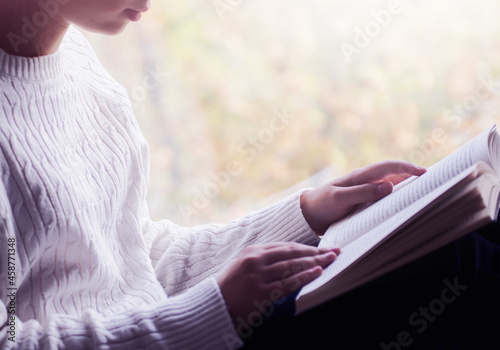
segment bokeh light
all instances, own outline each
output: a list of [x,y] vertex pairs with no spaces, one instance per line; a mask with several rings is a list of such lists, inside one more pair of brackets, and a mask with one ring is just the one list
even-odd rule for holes
[[[129,92],[137,118],[151,149],[151,171],[149,201],[152,218],[167,218],[185,225],[227,220],[263,205],[301,186],[313,186],[356,168],[387,159],[405,159],[429,166],[498,120],[500,105],[500,3],[492,0],[389,1],[287,0],[236,0],[204,1],[185,0],[181,2],[157,0],[139,23],[133,23],[119,36],[107,37],[86,33],[104,66]],[[227,180],[223,175],[229,166],[239,170]],[[279,125],[276,118],[281,112],[290,114]],[[345,48],[356,48],[349,56]]]

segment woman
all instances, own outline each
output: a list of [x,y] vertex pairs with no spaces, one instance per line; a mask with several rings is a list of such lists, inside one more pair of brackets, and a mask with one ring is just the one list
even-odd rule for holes
[[0,187],[0,256],[1,260],[0,315],[2,348],[141,348],[196,349],[237,348],[243,344],[237,333],[237,322],[260,310],[259,303],[290,294],[320,275],[323,269],[334,261],[339,249],[317,249],[318,236],[333,222],[346,215],[356,204],[379,199],[391,192],[393,185],[410,176],[422,174],[426,170],[408,163],[393,161],[372,165],[313,190],[304,190],[273,205],[226,224],[182,228],[169,221],[152,222],[148,217],[146,198],[149,158],[147,145],[138,128],[126,92],[103,69],[85,38],[73,25],[104,34],[117,34],[131,21],[137,21],[151,4],[143,0],[19,0],[0,2],[0,151],[1,182]]

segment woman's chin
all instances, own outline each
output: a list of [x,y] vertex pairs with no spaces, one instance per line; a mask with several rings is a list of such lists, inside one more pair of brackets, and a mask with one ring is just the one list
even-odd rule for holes
[[118,21],[104,23],[100,25],[96,26],[80,26],[84,29],[89,31],[106,35],[116,35],[122,32],[130,21],[126,19]]

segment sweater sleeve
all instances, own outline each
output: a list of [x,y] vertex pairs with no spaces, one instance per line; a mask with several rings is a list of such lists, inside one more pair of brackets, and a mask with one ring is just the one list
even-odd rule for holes
[[43,325],[35,320],[20,321],[15,315],[9,313],[11,304],[9,299],[0,301],[0,344],[2,349],[55,349],[62,348],[75,350],[80,349],[169,349],[234,349],[242,346],[242,342],[235,332],[216,282],[213,278],[209,278],[191,289],[162,303],[127,311],[110,317],[104,317],[92,310],[85,311],[81,318],[59,314],[51,315]]
[[315,245],[319,242],[319,238],[309,226],[302,215],[299,198],[305,189],[276,203],[226,224],[213,224],[184,228],[166,220],[155,222],[146,219],[144,230],[147,245],[150,249],[150,256],[158,279],[162,284],[168,295],[174,295],[195,285],[209,276],[216,276],[231,264],[244,247],[252,244],[281,241],[293,241],[305,244]]
[[20,261],[16,249],[16,242],[21,237],[16,237],[15,223],[5,188],[0,181],[0,349],[54,349],[58,348],[75,349],[103,348],[110,349],[232,349],[240,347],[242,343],[236,333],[218,285],[214,278],[208,278],[181,294],[163,299],[163,301],[129,310],[106,317],[92,310],[84,311],[80,317],[52,313],[43,323],[33,319],[20,320],[16,313],[16,291],[18,286],[22,284],[22,271],[30,266],[21,266],[25,263]]
[[[12,211],[4,186],[0,183],[0,315],[0,349],[43,348],[58,348],[81,349],[95,348],[118,349],[234,349],[242,346],[242,342],[236,333],[220,290],[213,276],[230,263],[243,247],[250,244],[283,240],[294,241],[315,245],[318,239],[301,214],[298,193],[270,206],[223,225],[207,225],[190,228],[182,228],[168,221],[163,221],[155,223],[148,221],[145,227],[154,267],[161,280],[169,282],[168,287],[176,294],[163,301],[129,310],[106,317],[93,310],[87,310],[79,317],[52,313],[43,324],[33,319],[20,320],[16,315],[16,302],[15,289],[23,280],[14,280],[13,290],[8,277],[9,255],[16,272],[23,269],[14,248],[8,244],[17,240]],[[181,284],[179,288],[174,287],[175,283]]]

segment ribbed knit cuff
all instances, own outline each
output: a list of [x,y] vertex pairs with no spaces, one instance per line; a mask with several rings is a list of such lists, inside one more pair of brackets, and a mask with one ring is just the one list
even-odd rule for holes
[[304,232],[304,236],[299,238],[300,239],[304,239],[303,243],[305,244],[309,244],[316,245],[319,243],[320,239],[316,232],[311,228],[305,219],[300,204],[300,198],[304,193],[309,191],[313,189],[314,188],[307,188],[300,190],[297,194],[298,209],[300,212],[301,223],[305,226]]
[[319,241],[319,237],[311,228],[304,217],[300,205],[300,196],[309,189],[304,189],[262,210],[258,213],[258,217],[263,220],[263,224],[259,230],[259,240],[272,241],[292,241],[310,245],[317,245]]
[[165,314],[164,323],[159,321],[158,326],[166,336],[168,343],[168,349],[235,349],[240,347],[244,344],[237,334],[227,309],[226,304],[215,278],[208,278],[192,288],[177,296],[169,299],[168,306],[164,309],[159,308],[159,315]]
[[[121,350],[137,349],[150,350],[191,350],[230,350],[242,347],[243,343],[236,332],[217,282],[214,278],[208,278],[185,292],[154,305],[141,306],[109,317],[104,317],[92,309],[86,310],[80,319],[65,315],[52,315],[42,327],[35,319],[27,322],[17,321],[16,326],[16,343],[6,341],[6,326],[0,330],[0,346],[8,348],[34,348],[53,349],[63,347],[69,349],[98,349]],[[4,304],[0,302],[0,307],[6,308]]]
[[[170,297],[164,302],[124,313],[108,319],[104,319],[91,310],[83,316],[88,328],[93,330],[93,347],[99,347],[105,345],[110,349],[143,349],[154,350],[158,349],[179,350],[195,349],[200,350],[232,350],[243,346],[243,342],[238,335],[233,324],[225,302],[215,278],[208,278],[197,285],[174,297]],[[70,342],[71,348],[79,349],[85,340],[74,335],[81,333],[86,333],[84,329],[65,330],[72,336],[65,336]],[[64,323],[64,317],[59,321]]]

